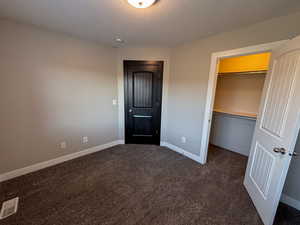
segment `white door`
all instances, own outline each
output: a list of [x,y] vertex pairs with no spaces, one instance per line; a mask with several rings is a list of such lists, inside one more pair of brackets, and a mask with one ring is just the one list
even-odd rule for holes
[[266,79],[261,104],[254,135],[247,167],[244,184],[259,214],[265,225],[272,225],[286,177],[291,158],[290,154],[293,153],[300,125],[300,35],[272,52],[271,66]]

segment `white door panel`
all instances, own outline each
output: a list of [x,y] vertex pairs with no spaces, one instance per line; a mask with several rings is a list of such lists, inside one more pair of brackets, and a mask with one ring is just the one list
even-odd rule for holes
[[[293,152],[299,129],[300,113],[300,39],[299,37],[290,41],[284,46],[272,52],[271,67],[266,80],[259,113],[252,144],[244,183],[265,225],[272,225],[279,201],[285,179],[291,158],[289,154]],[[277,152],[286,150],[284,153]]]

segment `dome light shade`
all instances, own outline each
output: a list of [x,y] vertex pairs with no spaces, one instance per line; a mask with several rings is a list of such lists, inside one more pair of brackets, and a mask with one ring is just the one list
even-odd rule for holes
[[149,7],[153,4],[154,4],[156,0],[127,0],[129,4],[131,4],[133,7],[138,8],[145,8]]

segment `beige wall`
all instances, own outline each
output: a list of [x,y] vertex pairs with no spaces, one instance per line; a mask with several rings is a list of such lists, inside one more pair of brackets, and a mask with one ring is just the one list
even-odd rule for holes
[[214,109],[217,109],[228,112],[237,112],[254,114],[258,113],[262,92],[265,78],[265,75],[252,75],[223,75],[218,77],[217,84],[215,100]]
[[154,48],[149,47],[145,48],[141,47],[128,47],[126,48],[122,48],[118,49],[118,58],[117,63],[118,79],[119,101],[119,138],[124,139],[124,83],[123,76],[124,78],[123,65],[123,60],[151,60],[164,61],[163,82],[162,110],[161,138],[161,141],[167,141],[167,134],[166,134],[168,118],[167,117],[168,88],[169,78],[170,74],[169,70],[170,66],[170,48]]
[[[0,66],[1,70],[0,81],[0,118],[1,130],[0,141],[1,145],[0,156],[0,174],[36,163],[79,151],[86,148],[103,144],[117,140],[118,136],[118,127],[117,122],[118,108],[112,105],[112,99],[117,98],[116,49],[106,47],[96,44],[74,39],[68,36],[40,30],[30,26],[20,25],[0,20]],[[59,143],[63,140],[67,141],[67,149],[63,150],[59,148]],[[89,136],[89,144],[81,144],[81,136]]]
[[[168,120],[171,121],[168,125],[167,131],[168,135],[168,142],[184,149],[192,153],[199,155],[200,151],[202,133],[202,129],[206,99],[210,61],[211,54],[215,52],[233,49],[291,38],[300,33],[300,28],[299,24],[300,18],[300,13],[296,13],[288,16],[273,19],[231,32],[227,32],[204,39],[176,47],[171,54],[171,73],[169,86],[168,107]],[[180,136],[184,136],[188,139],[185,144],[181,143]]]

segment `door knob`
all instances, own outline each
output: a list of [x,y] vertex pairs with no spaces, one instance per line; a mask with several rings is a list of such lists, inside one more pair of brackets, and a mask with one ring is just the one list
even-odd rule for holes
[[131,109],[129,109],[129,113],[130,113],[134,110]]
[[298,156],[298,153],[296,152],[292,152],[294,153],[289,153],[290,156]]
[[281,153],[282,155],[286,154],[286,149],[284,148],[274,148],[273,151],[277,153]]

